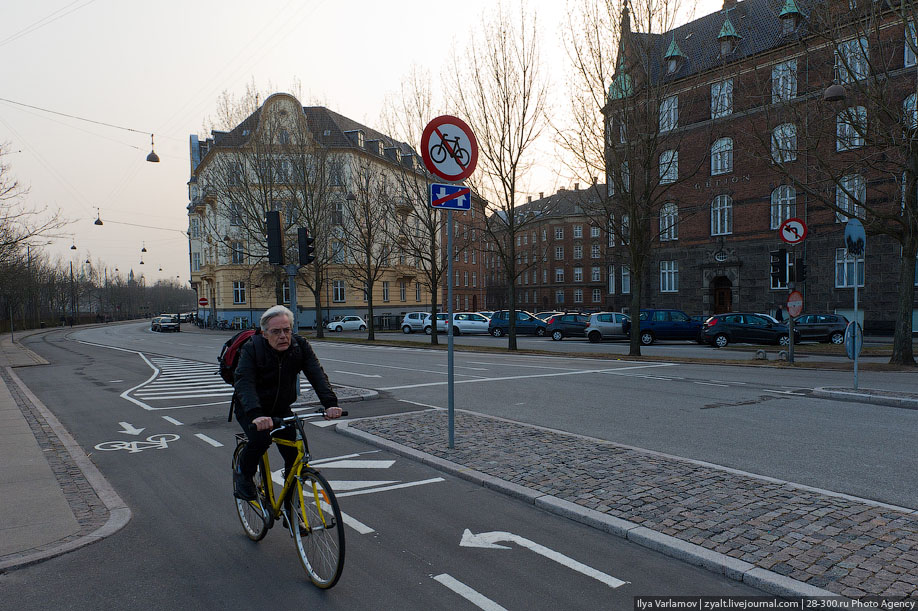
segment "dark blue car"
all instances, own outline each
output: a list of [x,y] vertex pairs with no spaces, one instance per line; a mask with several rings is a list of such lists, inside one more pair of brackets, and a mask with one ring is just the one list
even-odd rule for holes
[[[517,334],[530,334],[542,337],[546,335],[546,323],[528,311],[516,310],[516,317],[515,328]],[[489,323],[489,333],[495,337],[500,337],[509,333],[509,310],[500,310],[493,313]]]
[[[642,345],[650,345],[657,340],[692,340],[699,341],[702,325],[700,321],[694,320],[682,310],[662,309],[642,309],[639,316],[640,340]],[[623,331],[626,335],[630,335],[631,321],[623,322]]]

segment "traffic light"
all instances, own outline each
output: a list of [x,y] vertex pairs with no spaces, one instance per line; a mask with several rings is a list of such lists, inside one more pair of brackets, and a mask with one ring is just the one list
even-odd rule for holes
[[794,265],[794,279],[796,283],[803,282],[806,278],[806,266],[805,262],[803,258],[796,258]]
[[279,211],[268,211],[266,214],[266,223],[268,250],[268,257],[269,263],[276,265],[284,265],[284,257],[283,234],[281,226]]
[[779,285],[783,285],[787,283],[787,264],[786,249],[781,249],[770,251],[770,274],[773,284]]
[[314,238],[308,236],[308,230],[304,227],[299,227],[298,233],[299,261],[300,265],[307,265],[315,260],[313,242],[314,244]]

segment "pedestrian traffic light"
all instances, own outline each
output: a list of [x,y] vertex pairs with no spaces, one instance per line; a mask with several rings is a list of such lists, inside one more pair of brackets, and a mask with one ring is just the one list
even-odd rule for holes
[[803,258],[796,258],[794,265],[794,279],[796,283],[803,282],[806,278],[806,266],[805,262]]
[[781,249],[770,251],[770,274],[773,285],[783,285],[787,283],[787,264],[786,249]]
[[281,226],[279,211],[268,211],[266,214],[266,226],[268,250],[268,257],[269,263],[276,265],[284,265],[284,257],[283,234]]
[[308,230],[304,227],[299,227],[298,232],[299,260],[300,265],[307,265],[315,260],[313,242],[314,244],[314,238],[308,236]]

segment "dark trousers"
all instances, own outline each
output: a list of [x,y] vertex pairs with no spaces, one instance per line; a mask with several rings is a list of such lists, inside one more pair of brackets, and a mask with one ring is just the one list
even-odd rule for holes
[[[237,420],[248,438],[248,442],[240,457],[240,465],[242,473],[247,477],[254,476],[261,458],[273,441],[269,431],[257,431],[252,424],[252,418],[237,410],[235,415]],[[285,472],[291,468],[296,459],[297,453],[296,448],[278,445],[278,449],[284,461]],[[290,427],[277,432],[274,436],[280,438],[294,440],[296,436],[296,431]],[[292,411],[288,409],[286,413],[277,414],[277,417],[284,417],[292,415]]]

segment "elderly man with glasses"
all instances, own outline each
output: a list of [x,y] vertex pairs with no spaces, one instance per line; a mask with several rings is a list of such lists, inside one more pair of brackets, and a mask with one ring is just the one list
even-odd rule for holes
[[[338,399],[319,361],[307,340],[296,334],[293,329],[294,315],[289,309],[281,305],[276,305],[265,311],[260,320],[261,334],[256,334],[241,347],[235,374],[233,402],[236,418],[249,440],[239,462],[240,469],[234,474],[235,496],[249,501],[257,497],[252,479],[261,457],[271,444],[272,417],[284,417],[292,415],[291,406],[298,396],[297,376],[300,371],[304,373],[326,411],[326,419],[340,418],[341,410],[337,406]],[[291,467],[296,458],[296,448],[277,446],[285,462],[285,470]],[[276,434],[291,439],[296,435],[294,429],[287,429]]]

